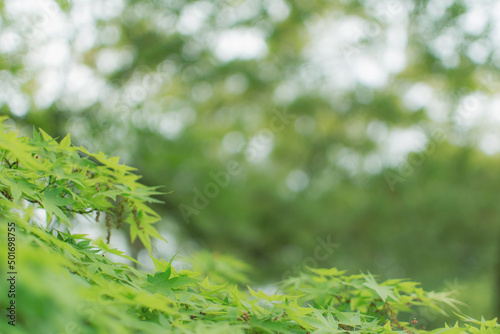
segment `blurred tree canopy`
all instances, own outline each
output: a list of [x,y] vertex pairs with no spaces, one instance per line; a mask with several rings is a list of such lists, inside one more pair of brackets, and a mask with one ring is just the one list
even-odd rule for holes
[[[470,314],[494,315],[494,297],[500,285],[498,174],[499,131],[500,3],[496,1],[371,1],[250,0],[192,1],[19,1],[7,0],[0,4],[0,112],[10,116],[22,131],[31,132],[34,125],[59,138],[70,132],[74,141],[92,151],[118,155],[125,162],[138,168],[146,185],[163,184],[170,193],[162,197],[166,204],[154,208],[168,218],[162,224],[182,242],[192,239],[199,248],[240,256],[259,270],[252,277],[261,282],[283,277],[307,265],[336,266],[352,270],[370,270],[391,277],[411,277],[431,288],[464,283],[471,292],[462,291],[474,310]],[[324,243],[334,251],[315,251]]]

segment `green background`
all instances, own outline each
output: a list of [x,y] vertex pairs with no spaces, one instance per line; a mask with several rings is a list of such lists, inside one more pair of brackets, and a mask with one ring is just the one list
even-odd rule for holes
[[[499,84],[499,4],[495,1],[246,1],[137,1],[37,3],[29,6],[5,0],[0,6],[1,17],[0,60],[0,113],[9,115],[23,133],[31,133],[33,125],[60,139],[69,131],[74,142],[91,150],[119,156],[123,162],[137,167],[146,185],[162,185],[164,204],[154,207],[165,217],[159,228],[171,238],[170,248],[156,251],[170,257],[179,249],[186,254],[202,249],[240,257],[252,265],[251,279],[262,284],[281,279],[306,265],[368,271],[387,277],[410,277],[429,289],[455,288],[470,307],[467,315],[491,317],[499,314],[498,297],[500,284],[498,202],[499,133],[495,105]],[[214,181],[211,172],[220,175],[234,160],[240,167],[223,187],[212,187],[215,194],[201,210],[193,203],[196,193]],[[335,243],[334,250],[325,257],[318,238]],[[139,244],[127,246],[135,257],[140,253]],[[190,206],[189,224],[180,208]]]

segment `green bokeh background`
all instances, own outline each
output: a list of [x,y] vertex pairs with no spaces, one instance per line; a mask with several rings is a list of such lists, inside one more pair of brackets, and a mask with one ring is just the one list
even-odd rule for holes
[[[262,285],[299,271],[304,264],[374,272],[384,277],[406,277],[422,282],[425,289],[455,289],[470,308],[466,314],[490,318],[499,314],[500,259],[499,188],[499,128],[494,101],[498,99],[500,54],[498,1],[260,1],[119,1],[34,2],[30,5],[7,1],[0,3],[0,113],[9,115],[21,131],[30,134],[34,125],[57,137],[70,132],[74,142],[91,150],[120,156],[123,162],[137,167],[146,185],[163,185],[165,203],[155,207],[165,218],[160,224],[184,251],[204,249],[238,257],[252,265],[251,278]],[[196,209],[192,200],[213,181],[210,173],[220,173],[234,160],[240,168],[202,209]],[[321,259],[317,256],[318,238],[337,244],[334,251]],[[187,223],[179,206],[195,208]],[[131,252],[137,256],[140,245],[131,245]]]

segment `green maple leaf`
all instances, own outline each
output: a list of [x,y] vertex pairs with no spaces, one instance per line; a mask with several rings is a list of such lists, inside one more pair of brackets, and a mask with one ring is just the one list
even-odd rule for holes
[[49,216],[50,215],[54,214],[63,222],[69,224],[69,217],[59,208],[70,204],[74,201],[69,198],[59,197],[63,189],[59,188],[54,188],[50,189],[48,188],[43,192],[42,201],[43,206]]
[[364,275],[363,275],[366,280],[366,281],[363,285],[374,290],[380,297],[384,302],[389,297],[396,301],[398,300],[396,296],[395,296],[393,292],[393,288],[388,286],[379,285],[376,281],[372,274],[369,273],[368,276]]

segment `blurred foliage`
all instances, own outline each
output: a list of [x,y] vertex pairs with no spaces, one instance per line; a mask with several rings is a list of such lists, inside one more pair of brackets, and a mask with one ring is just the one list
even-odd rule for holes
[[[179,227],[174,231],[179,241],[193,240],[203,249],[237,256],[252,264],[251,278],[264,282],[298,273],[307,265],[380,272],[386,277],[411,277],[435,289],[451,282],[466,286],[479,279],[487,284],[477,288],[498,297],[500,274],[498,207],[498,157],[484,154],[477,146],[495,134],[499,124],[478,115],[487,110],[488,100],[498,92],[498,52],[494,1],[330,1],[230,0],[213,2],[197,1],[123,1],[101,2],[48,2],[23,10],[9,1],[1,6],[3,41],[0,57],[2,96],[0,111],[10,116],[21,131],[28,133],[35,124],[55,138],[70,132],[74,141],[94,152],[101,150],[118,156],[141,171],[145,185],[162,184],[169,193],[153,208]],[[478,300],[473,290],[464,289],[464,300],[472,303],[471,315],[495,315],[494,300]],[[406,142],[395,134],[407,131],[423,134],[423,146],[396,153],[387,148]],[[327,240],[340,246],[326,256],[315,256],[317,247]],[[212,187],[213,198],[199,199],[214,182],[214,174],[223,185],[229,174],[229,185]],[[238,172],[229,173],[230,162],[238,162]],[[483,10],[479,25],[472,15]],[[191,207],[188,221],[185,206]]]
[[240,285],[244,285],[250,283],[247,273],[251,271],[251,267],[247,264],[237,259],[233,256],[226,254],[216,254],[205,251],[202,251],[190,256],[186,259],[192,266],[193,271],[197,272],[205,276],[210,278],[210,281],[216,284],[224,284],[227,282],[235,283]]
[[[427,292],[418,287],[419,283],[396,279],[380,283],[370,274],[345,275],[345,270],[310,268],[308,272],[285,280],[274,294],[242,288],[230,281],[232,277],[240,278],[239,270],[243,267],[224,255],[217,260],[223,270],[209,270],[209,274],[230,273],[221,285],[212,285],[207,277],[201,280],[198,273],[188,270],[176,271],[171,262],[152,257],[156,273],[147,274],[128,265],[114,262],[107,258],[108,253],[130,258],[102,241],[59,230],[66,224],[71,227],[74,214],[94,218],[94,212],[111,212],[116,197],[124,197],[132,208],[141,208],[143,215],[133,214],[135,221],[129,223],[131,228],[136,225],[149,236],[155,234],[145,213],[154,213],[146,205],[154,191],[137,183],[128,168],[102,153],[89,155],[84,149],[72,146],[68,135],[59,144],[43,132],[34,134],[34,139],[18,138],[15,132],[7,131],[3,125],[0,131],[0,147],[2,154],[0,180],[1,238],[14,257],[8,263],[6,252],[2,252],[0,267],[4,273],[15,271],[16,275],[0,280],[1,293],[0,304],[7,317],[0,324],[0,331],[7,333],[221,333],[327,333],[347,332],[372,333],[429,333],[423,310],[445,313],[444,307],[456,309],[458,302],[448,293]],[[431,333],[500,333],[500,325],[494,320],[476,320],[461,315],[464,323],[460,326],[434,329]],[[54,219],[56,228],[45,227],[37,222],[35,210],[45,210]],[[73,169],[86,169],[80,178]],[[97,159],[103,165],[96,165],[90,157]],[[410,314],[410,319],[404,322],[404,314]],[[110,194],[117,188],[118,194]],[[82,157],[77,152],[88,154]]]

